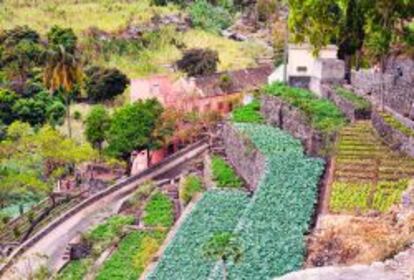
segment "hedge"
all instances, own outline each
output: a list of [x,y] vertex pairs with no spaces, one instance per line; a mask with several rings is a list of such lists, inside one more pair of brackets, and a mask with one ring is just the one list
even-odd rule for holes
[[291,87],[279,83],[275,83],[265,87],[265,93],[272,96],[276,96],[288,103],[304,112],[304,113],[310,120],[311,126],[324,132],[333,132],[339,130],[345,123],[345,119],[341,111],[330,100],[319,98],[311,92],[307,90]]
[[147,279],[151,280],[170,279],[175,279],[196,280],[207,279],[214,264],[203,256],[202,247],[215,233],[232,231],[235,227],[248,201],[247,195],[239,191],[207,191],[203,196],[191,213],[186,219],[166,249],[155,270],[151,273]]

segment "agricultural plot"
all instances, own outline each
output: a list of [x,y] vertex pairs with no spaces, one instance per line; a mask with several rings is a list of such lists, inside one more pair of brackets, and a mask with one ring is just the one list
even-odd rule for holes
[[337,213],[362,213],[372,210],[377,210],[383,212],[387,211],[391,206],[399,201],[402,193],[407,187],[408,183],[408,179],[414,175],[414,160],[410,159],[392,151],[387,147],[375,133],[370,121],[360,121],[341,130],[337,147],[337,153],[335,161],[335,170],[330,201],[330,211]]
[[304,235],[307,230],[316,199],[317,185],[323,169],[323,161],[306,157],[299,141],[279,129],[264,125],[246,124],[234,124],[240,133],[249,138],[254,146],[262,152],[267,158],[266,169],[256,192],[250,201],[245,194],[238,192],[210,192],[205,195],[188,218],[166,250],[154,272],[147,279],[222,279],[221,271],[216,264],[203,257],[202,247],[215,233],[232,231],[239,237],[243,255],[240,263],[228,263],[228,279],[269,279],[300,268],[303,263],[305,251]]
[[205,193],[192,212],[181,227],[161,258],[155,270],[148,278],[152,280],[165,279],[178,279],[195,280],[208,279],[214,263],[205,259],[201,249],[204,243],[216,232],[225,232],[232,231],[235,227],[246,205],[249,201],[247,195],[239,191],[211,191]]

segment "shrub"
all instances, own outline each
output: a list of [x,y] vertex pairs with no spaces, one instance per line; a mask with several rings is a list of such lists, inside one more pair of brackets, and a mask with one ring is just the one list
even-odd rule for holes
[[73,114],[73,118],[76,120],[81,120],[82,119],[82,115],[81,112],[77,111],[76,110]]
[[238,188],[242,187],[243,183],[242,181],[233,169],[224,159],[219,156],[216,155],[212,157],[212,169],[213,179],[217,184],[218,187],[223,188]]
[[144,223],[148,226],[156,226],[169,227],[173,224],[174,220],[173,209],[173,204],[171,200],[167,196],[159,192],[153,195],[148,203],[144,208],[145,214],[143,219]]
[[331,132],[336,131],[345,124],[345,118],[341,112],[332,102],[325,99],[321,99],[317,97],[310,91],[298,88],[289,87],[285,85],[277,83],[265,87],[265,92],[269,95],[278,97],[288,103],[304,112],[309,117],[311,125],[315,128],[325,132]]
[[110,100],[119,95],[123,93],[129,83],[129,80],[125,74],[115,68],[106,68],[95,66],[90,68],[85,71],[86,76],[85,85],[85,89],[87,93],[89,100],[93,102],[100,102],[106,100]]
[[259,124],[264,122],[264,119],[260,112],[261,106],[260,101],[256,100],[255,100],[249,104],[239,107],[234,110],[233,111],[231,117],[232,121],[238,123],[257,123]]
[[216,7],[209,3],[205,0],[196,0],[189,8],[189,13],[192,24],[195,27],[201,28],[201,29],[213,32],[219,32],[220,30],[228,28],[232,22],[232,17],[224,8],[220,7]]
[[219,52],[208,49],[192,49],[185,51],[183,57],[177,61],[177,68],[185,72],[190,76],[197,76],[215,73],[217,68],[217,63],[219,62],[218,53]]
[[200,177],[196,175],[189,175],[185,178],[184,179],[183,184],[181,188],[180,195],[181,200],[186,204],[188,204],[191,200],[195,194],[201,192],[203,189],[203,185]]

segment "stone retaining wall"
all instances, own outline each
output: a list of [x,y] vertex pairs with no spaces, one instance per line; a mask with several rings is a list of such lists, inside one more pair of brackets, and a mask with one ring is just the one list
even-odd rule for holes
[[349,120],[353,122],[357,120],[370,119],[371,115],[371,111],[360,110],[356,108],[353,104],[341,96],[337,94],[335,90],[329,85],[323,85],[323,91],[322,89],[323,97],[330,99],[345,115]]
[[248,183],[250,190],[254,191],[257,187],[264,171],[266,160],[264,156],[256,149],[254,145],[248,137],[245,137],[233,127],[230,123],[226,123],[223,127],[221,134],[224,144],[227,159],[235,169],[240,176]]
[[378,133],[391,148],[395,150],[398,150],[414,158],[414,138],[406,135],[392,127],[388,124],[385,121],[378,112],[374,111],[372,114],[372,123],[374,127]]
[[329,142],[333,140],[334,135],[325,135],[319,131],[313,129],[308,118],[298,109],[289,104],[278,97],[265,95],[262,97],[261,108],[261,112],[266,121],[269,125],[275,126],[287,131],[295,137],[301,140],[307,154],[315,156],[316,155],[320,155],[324,147],[328,146]]

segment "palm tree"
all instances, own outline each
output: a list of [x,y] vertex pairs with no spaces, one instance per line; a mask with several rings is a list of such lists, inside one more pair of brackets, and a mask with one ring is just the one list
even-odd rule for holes
[[68,134],[70,138],[72,134],[71,125],[70,103],[72,95],[75,91],[76,86],[80,84],[82,79],[82,75],[79,57],[74,53],[68,52],[63,45],[59,45],[59,46],[48,51],[47,56],[47,61],[44,73],[44,84],[52,91],[62,91],[65,97],[67,112],[66,114],[68,127]]
[[241,247],[233,234],[229,232],[223,232],[221,233],[217,233],[212,236],[204,246],[203,249],[204,256],[215,261],[220,261],[222,266],[223,280],[227,280],[227,262],[232,259],[234,263],[238,263],[243,255]]

